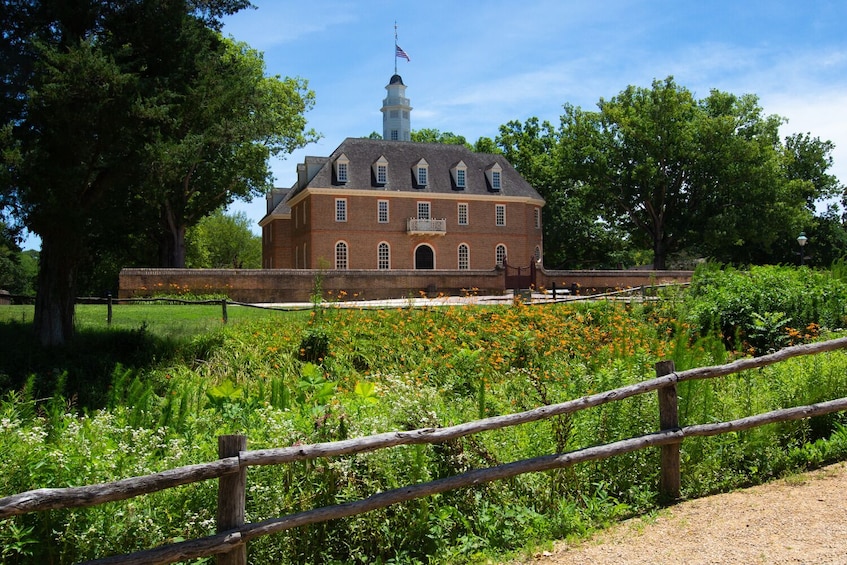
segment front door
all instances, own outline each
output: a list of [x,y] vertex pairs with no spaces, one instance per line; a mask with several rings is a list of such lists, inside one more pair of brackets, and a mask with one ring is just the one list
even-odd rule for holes
[[417,247],[415,251],[415,269],[424,270],[430,270],[434,269],[434,254],[433,249],[428,245],[424,244]]

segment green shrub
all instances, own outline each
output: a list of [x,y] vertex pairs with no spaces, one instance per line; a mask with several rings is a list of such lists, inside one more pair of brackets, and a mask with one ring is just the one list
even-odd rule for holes
[[729,347],[761,354],[816,336],[820,330],[842,328],[847,322],[847,283],[828,272],[777,266],[755,266],[745,270],[707,264],[696,269],[684,306],[684,317],[702,336],[717,332]]

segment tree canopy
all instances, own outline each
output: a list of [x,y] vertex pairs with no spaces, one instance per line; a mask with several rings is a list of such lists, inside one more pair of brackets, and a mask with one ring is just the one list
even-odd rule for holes
[[144,190],[158,206],[157,217],[146,223],[160,250],[160,265],[164,267],[185,267],[185,230],[216,210],[231,203],[236,198],[250,198],[266,193],[273,185],[267,162],[270,156],[291,151],[317,139],[317,133],[306,129],[304,113],[313,105],[313,96],[304,80],[265,76],[265,67],[261,54],[244,44],[221,39],[220,49],[204,54],[198,65],[196,78],[169,111],[170,118],[149,148],[150,174],[146,177]]
[[497,141],[518,169],[549,201],[545,209],[545,256],[560,266],[587,266],[593,261],[608,265],[618,257],[649,248],[654,268],[665,269],[671,254],[687,253],[733,263],[759,263],[779,258],[800,231],[814,224],[814,203],[844,189],[830,174],[832,144],[807,135],[794,135],[781,142],[778,132],[783,118],[765,115],[755,95],[738,96],[716,90],[700,101],[669,77],[646,88],[630,86],[609,100],[600,99],[597,112],[566,105],[558,127],[532,118],[523,125],[515,121],[501,127]]
[[257,269],[261,267],[262,257],[261,237],[251,232],[251,221],[243,211],[229,214],[220,209],[205,218],[189,229],[186,238],[187,243],[186,266],[190,268],[241,269]]
[[250,5],[246,0],[138,0],[116,3],[105,0],[79,0],[71,3],[46,0],[3,2],[5,28],[0,45],[0,68],[4,78],[0,106],[2,154],[2,205],[42,241],[34,326],[44,344],[63,344],[73,333],[73,305],[80,276],[104,249],[143,234],[159,244],[164,263],[179,264],[185,230],[205,215],[236,198],[257,194],[269,185],[268,155],[297,148],[316,136],[305,129],[304,113],[314,100],[304,80],[265,77],[261,56],[247,47],[222,38],[218,19]]

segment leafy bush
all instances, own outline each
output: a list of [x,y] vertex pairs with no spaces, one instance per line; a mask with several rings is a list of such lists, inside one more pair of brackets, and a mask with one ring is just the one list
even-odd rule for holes
[[820,329],[835,329],[847,326],[847,282],[828,272],[777,266],[756,266],[744,270],[707,264],[696,269],[685,303],[685,319],[704,336],[716,331],[728,346],[760,354],[816,336]]

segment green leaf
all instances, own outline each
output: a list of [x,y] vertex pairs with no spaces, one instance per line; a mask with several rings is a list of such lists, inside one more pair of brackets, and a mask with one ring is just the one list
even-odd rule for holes
[[374,383],[365,381],[360,381],[355,384],[354,392],[361,400],[370,404],[378,403],[378,396],[377,396]]

